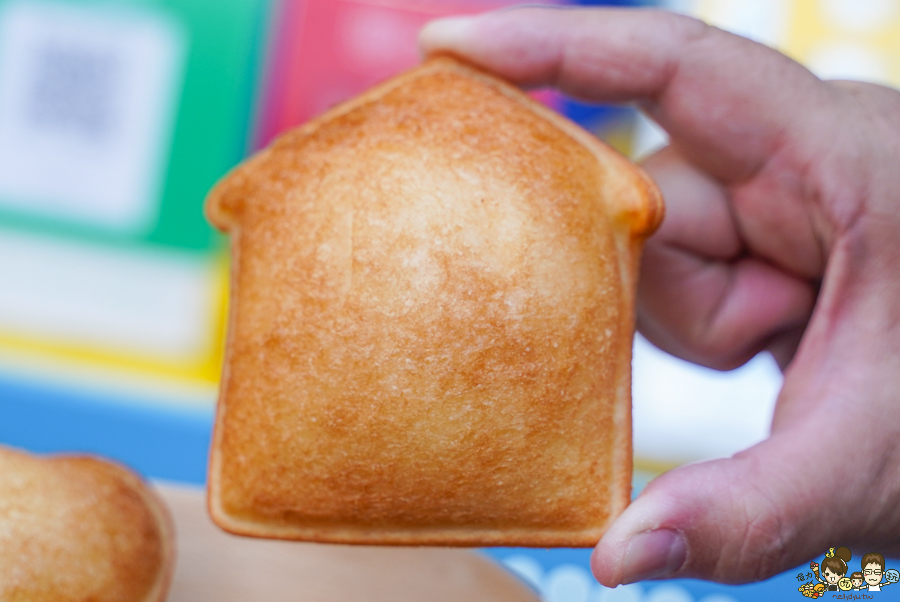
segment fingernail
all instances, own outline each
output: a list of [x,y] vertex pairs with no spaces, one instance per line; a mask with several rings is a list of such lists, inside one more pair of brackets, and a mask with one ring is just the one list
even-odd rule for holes
[[454,49],[465,45],[472,27],[473,17],[449,17],[432,21],[423,28],[420,34],[420,41],[424,49],[428,52],[445,49]]
[[630,539],[625,552],[622,583],[626,584],[649,579],[664,577],[677,571],[684,563],[686,556],[686,548],[683,538],[677,532],[667,529],[658,529],[637,534]]

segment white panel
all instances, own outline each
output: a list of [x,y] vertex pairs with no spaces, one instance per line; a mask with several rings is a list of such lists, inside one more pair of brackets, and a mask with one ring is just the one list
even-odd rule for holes
[[701,11],[701,16],[712,24],[716,26],[741,36],[772,46],[779,46],[783,41],[784,31],[788,21],[791,0],[718,0],[708,5],[707,10]]
[[890,77],[888,60],[876,50],[852,43],[833,43],[823,42],[811,52],[808,61],[809,69],[822,79],[841,79],[861,81],[890,85]]
[[721,372],[697,366],[675,358],[655,348],[639,335],[635,342],[633,371],[634,425],[635,458],[666,463],[680,463],[729,456],[768,437],[774,405],[782,382],[781,373],[771,356],[763,353],[738,370]]
[[209,261],[185,253],[120,251],[0,231],[0,332],[66,343],[155,356],[167,360],[193,359],[210,344],[211,310],[214,306],[215,275]]
[[862,31],[873,29],[877,30],[894,20],[900,10],[900,2],[896,0],[819,0],[824,14],[831,22],[836,27]]

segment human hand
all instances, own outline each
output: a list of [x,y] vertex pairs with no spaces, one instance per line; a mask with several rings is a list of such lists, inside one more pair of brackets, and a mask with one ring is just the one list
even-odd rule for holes
[[653,343],[680,357],[722,370],[739,366],[761,350],[771,350],[785,374],[769,439],[733,457],[681,467],[656,478],[617,520],[596,547],[591,561],[596,578],[607,587],[649,578],[697,577],[725,582],[759,580],[798,565],[832,545],[900,554],[900,389],[900,93],[873,85],[820,81],[803,67],[771,49],[678,15],[642,10],[524,8],[434,22],[425,27],[419,40],[425,54],[450,52],[524,86],[553,85],[575,96],[594,101],[634,101],[670,134],[671,144],[644,163],[666,197],[667,215],[659,232],[646,243],[638,296],[638,327]]

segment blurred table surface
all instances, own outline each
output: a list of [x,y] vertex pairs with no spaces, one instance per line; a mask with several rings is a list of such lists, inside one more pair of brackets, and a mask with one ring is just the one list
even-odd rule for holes
[[156,488],[168,505],[175,521],[178,541],[178,561],[168,602],[308,601],[313,602],[349,601],[392,602],[416,601],[517,602],[538,602],[539,598],[532,590],[491,559],[472,550],[444,548],[386,547],[315,544],[246,538],[227,534],[212,523],[207,513],[203,489],[157,482]]

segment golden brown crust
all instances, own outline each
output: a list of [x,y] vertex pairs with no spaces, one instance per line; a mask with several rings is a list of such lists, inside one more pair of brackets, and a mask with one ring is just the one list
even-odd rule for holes
[[404,75],[286,135],[219,184],[206,205],[210,220],[233,234],[232,299],[227,351],[210,468],[210,512],[219,526],[238,534],[332,542],[391,544],[592,546],[630,500],[630,360],[638,244],[661,220],[662,206],[653,183],[617,153],[507,84],[445,57]]
[[163,602],[167,593],[174,566],[174,533],[171,519],[159,498],[135,475],[121,466],[87,456],[65,456],[42,458],[0,446],[0,599],[27,602],[83,602]]

